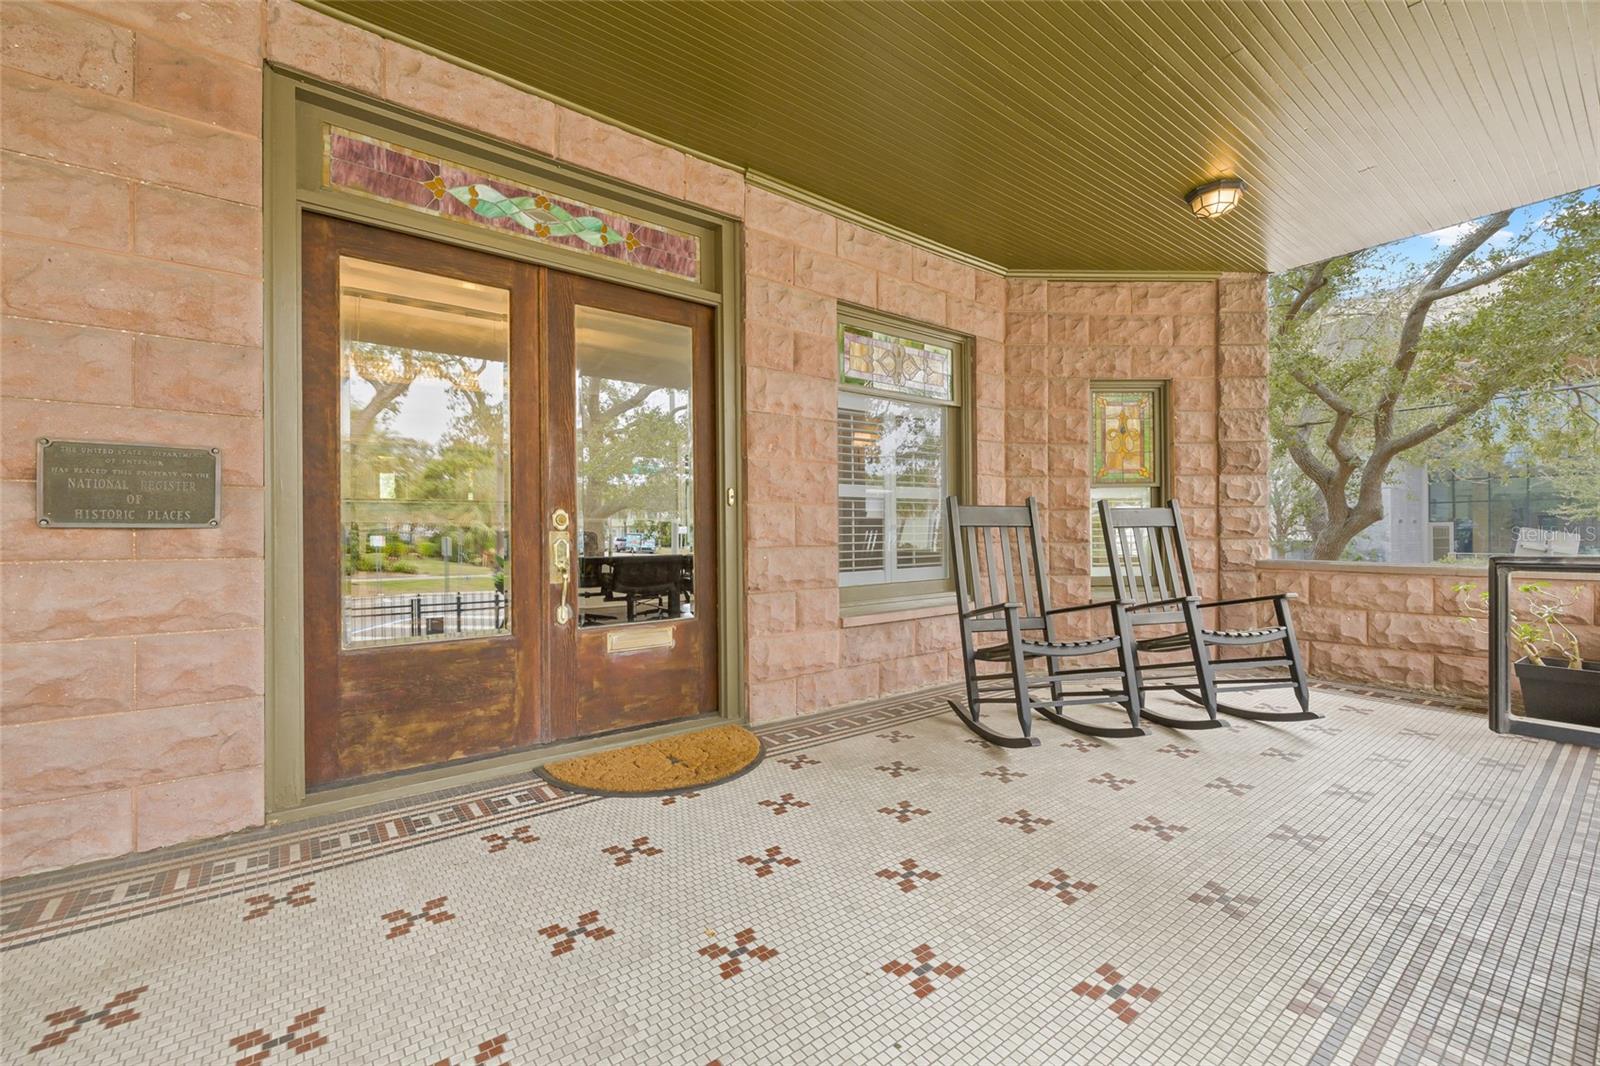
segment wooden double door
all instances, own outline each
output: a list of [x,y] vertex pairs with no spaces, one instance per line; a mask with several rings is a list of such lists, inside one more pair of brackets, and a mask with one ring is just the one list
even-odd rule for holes
[[303,219],[303,504],[306,781],[310,789],[717,711],[716,454],[711,308],[308,212]]

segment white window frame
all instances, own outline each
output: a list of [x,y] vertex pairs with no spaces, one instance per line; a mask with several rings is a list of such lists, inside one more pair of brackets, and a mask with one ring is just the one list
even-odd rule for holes
[[[941,529],[942,558],[938,566],[901,566],[893,542],[898,504],[902,499],[929,500],[942,527],[944,497],[953,493],[964,498],[971,494],[967,471],[972,470],[969,411],[971,338],[867,309],[840,307],[836,338],[839,408],[864,410],[871,399],[912,407],[941,408],[944,414],[945,458],[940,486],[898,487],[893,469],[885,472],[884,487],[847,486],[836,476],[839,499],[869,499],[880,493],[884,501],[885,527],[882,571],[848,573],[838,570],[842,609],[847,614],[953,602],[954,581],[946,532]],[[950,398],[944,399],[848,383],[843,380],[843,337],[846,329],[877,332],[949,348],[952,354]]]

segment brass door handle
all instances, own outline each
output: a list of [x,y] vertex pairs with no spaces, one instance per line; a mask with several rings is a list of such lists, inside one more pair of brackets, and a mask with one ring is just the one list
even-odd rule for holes
[[571,582],[571,563],[572,541],[567,529],[569,522],[567,513],[562,509],[557,509],[552,516],[552,530],[549,535],[550,580],[552,584],[559,584],[561,589],[556,612],[557,625],[565,625],[572,620],[573,611],[567,600]]

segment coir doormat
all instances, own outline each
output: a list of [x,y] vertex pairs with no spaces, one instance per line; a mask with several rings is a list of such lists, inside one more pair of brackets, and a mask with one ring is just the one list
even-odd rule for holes
[[730,779],[756,766],[762,755],[760,738],[742,726],[730,724],[546,764],[537,771],[550,782],[564,789],[603,795],[665,795],[708,786]]

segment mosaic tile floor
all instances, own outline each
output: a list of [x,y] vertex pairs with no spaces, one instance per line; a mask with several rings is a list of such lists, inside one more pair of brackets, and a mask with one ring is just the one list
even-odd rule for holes
[[1361,1064],[1594,1063],[1600,1026],[1595,751],[1491,734],[1479,716],[1319,688],[1322,721],[1095,741],[1041,723],[1044,746],[1027,752],[986,748],[933,697],[910,699],[765,730],[768,758],[750,774],[695,796],[634,799],[571,797],[526,777],[313,826],[299,825],[83,875],[48,877],[16,885],[3,902],[4,1063],[708,1064],[891,1063]]

